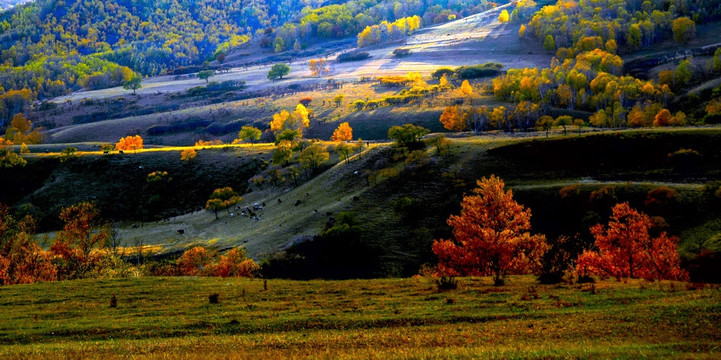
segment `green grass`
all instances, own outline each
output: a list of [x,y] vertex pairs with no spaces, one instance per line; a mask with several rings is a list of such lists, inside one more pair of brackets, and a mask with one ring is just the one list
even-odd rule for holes
[[[462,278],[458,290],[439,293],[427,279],[324,281],[294,281],[270,280],[265,292],[262,280],[203,278],[152,278],[76,281],[5,287],[0,288],[3,320],[0,324],[0,358],[119,358],[137,356],[153,358],[475,358],[651,358],[667,357],[688,358],[715,358],[721,353],[721,293],[718,288],[688,290],[683,283],[630,281],[625,284],[611,280],[597,283],[594,295],[588,285],[538,286],[532,276],[510,277],[507,287],[493,287],[491,278]],[[208,304],[208,294],[220,293],[220,305]],[[119,306],[113,310],[108,305],[111,294],[116,294]]]

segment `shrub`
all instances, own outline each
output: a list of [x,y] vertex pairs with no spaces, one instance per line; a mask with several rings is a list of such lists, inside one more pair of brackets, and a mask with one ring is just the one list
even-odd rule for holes
[[357,52],[351,52],[342,54],[337,57],[337,61],[340,62],[346,62],[359,61],[364,60],[370,58],[370,54],[367,52],[359,51],[355,51]]
[[453,69],[443,67],[438,69],[431,74],[431,78],[438,80],[445,75],[448,77],[452,76],[455,73]]
[[495,76],[499,74],[501,69],[502,69],[503,65],[498,63],[486,63],[484,64],[475,65],[467,66],[461,66],[456,69],[454,73],[456,78],[463,80],[485,77]]
[[410,49],[398,48],[393,51],[393,55],[396,57],[404,57],[410,55],[411,51]]
[[439,291],[445,291],[457,289],[458,285],[458,280],[455,278],[451,276],[441,276],[440,278],[435,281],[437,287]]
[[208,268],[211,263],[213,256],[204,247],[197,246],[185,251],[176,261],[176,262],[181,274],[188,276],[194,276],[208,273]]

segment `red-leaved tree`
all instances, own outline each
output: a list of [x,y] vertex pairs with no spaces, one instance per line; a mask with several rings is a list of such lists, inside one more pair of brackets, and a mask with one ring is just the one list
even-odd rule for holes
[[40,248],[32,238],[32,234],[35,228],[35,222],[30,215],[19,221],[15,220],[9,213],[6,205],[0,204],[0,285],[25,284],[41,281],[54,281],[57,277],[57,269],[52,263],[51,255]]
[[93,253],[93,249],[102,249],[110,236],[110,230],[107,224],[103,222],[100,213],[92,203],[84,202],[61,209],[60,219],[65,223],[63,229],[57,233],[57,237],[50,249],[53,254],[57,256],[56,261],[60,279],[70,279],[81,278],[98,265],[104,254],[97,252]]
[[675,237],[670,237],[664,232],[659,237],[653,238],[649,235],[649,230],[653,225],[652,220],[645,214],[632,209],[627,202],[614,205],[608,226],[597,224],[590,229],[592,234],[595,238],[596,251],[586,251],[580,255],[576,262],[576,271],[581,275],[594,274],[619,278],[641,278],[649,280],[659,279],[678,280],[688,280],[688,273],[680,268],[680,260],[677,249],[679,240]]
[[224,255],[221,256],[219,261],[214,270],[214,275],[221,277],[254,277],[260,272],[260,266],[251,259],[247,258],[244,249],[234,248],[229,251]]
[[540,261],[547,247],[544,235],[530,235],[530,226],[531,211],[513,200],[512,190],[504,191],[505,184],[501,179],[492,175],[477,182],[478,187],[474,191],[475,195],[464,196],[461,204],[462,208],[460,215],[451,215],[447,222],[452,227],[453,239],[442,239],[433,242],[432,249],[439,259],[437,270],[441,275],[458,276],[482,276],[493,275],[497,285],[501,285],[506,274],[522,274],[539,271]]

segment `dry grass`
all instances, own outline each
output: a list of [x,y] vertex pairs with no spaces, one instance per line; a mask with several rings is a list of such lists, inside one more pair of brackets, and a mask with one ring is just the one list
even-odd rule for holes
[[[720,355],[721,296],[718,288],[693,289],[682,283],[631,281],[626,282],[604,281],[596,284],[596,295],[587,290],[587,285],[538,286],[532,277],[511,277],[506,287],[493,287],[491,278],[463,278],[457,291],[438,293],[430,281],[422,279],[331,281],[270,281],[266,292],[260,280],[203,278],[153,278],[79,281],[1,288],[4,320],[0,324],[0,356],[10,359],[31,358],[67,358],[102,359],[137,357],[156,359],[191,359],[252,358],[275,359],[315,358],[342,359],[373,358],[661,358],[714,358]],[[220,305],[208,304],[208,294],[220,293]],[[118,308],[109,310],[107,301],[116,293]],[[531,291],[538,296],[525,296]]]

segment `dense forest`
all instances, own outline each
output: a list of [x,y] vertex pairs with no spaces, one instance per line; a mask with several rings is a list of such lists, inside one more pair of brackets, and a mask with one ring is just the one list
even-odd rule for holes
[[34,101],[63,95],[80,88],[97,89],[121,85],[137,75],[152,76],[177,67],[196,65],[222,54],[255,38],[261,46],[272,48],[276,52],[302,49],[316,41],[335,38],[355,37],[366,28],[395,24],[386,35],[383,31],[375,31],[373,42],[396,37],[395,32],[406,33],[421,26],[421,22],[428,24],[444,22],[481,11],[493,5],[486,0],[357,0],[330,4],[325,0],[292,1],[288,0],[178,1],[136,0],[84,1],[41,0],[0,13],[0,127]]
[[224,51],[248,41],[255,31],[283,24],[306,6],[315,7],[322,5],[322,1],[259,0],[245,1],[188,0],[174,1],[142,0],[78,1],[41,0],[0,14],[0,46],[3,50],[0,56],[0,85],[4,91],[30,89],[38,99],[57,96],[81,87],[100,88],[117,85],[129,79],[134,72],[144,75],[156,75],[170,68],[199,63],[212,57],[219,51]]
[[[488,0],[354,0],[339,4],[335,4],[312,10],[305,9],[299,18],[280,27],[276,33],[263,39],[263,46],[273,46],[276,52],[292,49],[297,50],[306,46],[309,39],[318,38],[342,38],[359,34],[366,28],[386,22],[392,23],[402,19],[417,16],[421,18],[423,24],[437,24],[457,19],[480,12],[496,5]],[[420,27],[416,20],[414,27]]]

